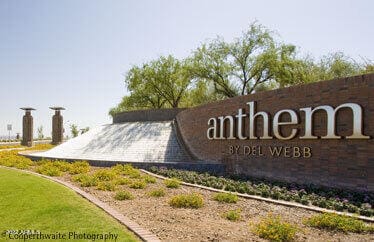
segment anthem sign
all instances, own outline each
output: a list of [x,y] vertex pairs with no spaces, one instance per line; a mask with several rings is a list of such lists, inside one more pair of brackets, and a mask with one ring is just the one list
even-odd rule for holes
[[225,166],[228,173],[241,174],[270,179],[301,183],[311,183],[329,186],[374,191],[374,74],[365,75],[325,81],[275,90],[262,92],[233,98],[188,109],[178,113],[176,119],[181,139],[187,150],[197,161],[207,163],[217,163]]
[[[273,120],[271,120],[269,113],[262,111],[256,112],[256,102],[247,102],[249,110],[248,114],[245,114],[242,108],[239,108],[237,114],[234,116],[221,116],[217,118],[210,118],[208,121],[207,137],[209,140],[220,139],[238,139],[242,140],[251,139],[272,139],[289,140],[295,138],[298,133],[298,129],[292,127],[290,135],[284,136],[280,129],[284,126],[290,126],[299,124],[299,116],[296,111],[289,109],[283,109],[275,113]],[[353,103],[344,103],[335,108],[328,105],[313,107],[300,108],[299,111],[305,115],[304,135],[300,136],[299,139],[339,139],[343,138],[350,139],[368,139],[371,137],[363,134],[362,123],[362,108],[359,104]],[[345,108],[352,110],[353,121],[352,134],[348,136],[340,136],[336,134],[336,113],[340,110]],[[326,112],[327,118],[327,131],[326,135],[319,137],[313,134],[313,115],[317,110],[322,110]],[[263,133],[261,136],[257,136],[255,132],[256,120],[261,117],[263,120]],[[247,137],[243,134],[244,128],[243,124],[246,117],[249,121],[249,136]],[[289,116],[289,121],[280,121],[280,117],[284,115]],[[274,137],[269,134],[269,129],[271,121]],[[227,125],[229,131],[226,135],[225,128]]]

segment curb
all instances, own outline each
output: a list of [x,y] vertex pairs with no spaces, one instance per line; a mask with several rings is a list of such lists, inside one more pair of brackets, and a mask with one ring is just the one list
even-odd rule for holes
[[27,148],[8,148],[6,149],[0,149],[0,152],[5,151],[19,150],[24,150]]
[[[290,202],[261,197],[259,196],[240,193],[227,191],[213,188],[196,184],[181,182],[181,184],[188,186],[202,189],[215,192],[229,193],[236,194],[237,196],[249,199],[253,199],[267,202],[279,205],[282,205],[290,207],[295,207],[304,209],[316,212],[325,213],[330,213],[347,216],[359,219],[364,221],[373,223],[374,222],[374,218],[367,217],[351,213],[345,212],[341,212],[333,210],[318,207],[314,206],[308,206],[292,202]],[[143,172],[147,174],[163,180],[169,179],[171,179],[166,177],[152,173],[143,169],[139,169]]]
[[137,223],[132,221],[125,216],[90,194],[66,182],[56,179],[58,178],[51,177],[37,173],[27,170],[22,170],[10,167],[0,166],[0,167],[5,169],[14,170],[30,174],[45,178],[52,181],[60,184],[72,190],[81,196],[101,209],[114,218],[123,225],[127,227],[128,229],[134,233],[142,240],[148,242],[162,242],[159,238],[151,232],[143,228]]

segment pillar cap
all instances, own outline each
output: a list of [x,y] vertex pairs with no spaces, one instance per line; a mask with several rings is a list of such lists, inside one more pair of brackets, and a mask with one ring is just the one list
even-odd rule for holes
[[59,110],[65,110],[65,108],[56,106],[54,107],[50,107],[50,109],[58,111]]
[[31,107],[23,107],[19,109],[23,110],[28,111],[37,110]]

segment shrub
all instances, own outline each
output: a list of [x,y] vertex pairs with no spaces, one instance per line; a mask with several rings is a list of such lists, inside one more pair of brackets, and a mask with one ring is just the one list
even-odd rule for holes
[[37,166],[36,172],[37,172],[44,175],[51,176],[60,176],[62,173],[60,169],[59,170],[59,166],[54,164],[55,163],[50,161],[43,164],[38,167]]
[[117,175],[113,170],[109,169],[101,169],[97,170],[94,174],[94,176],[100,181],[110,181],[114,179]]
[[84,178],[84,177],[88,175],[85,174],[77,174],[79,175],[75,175],[71,177],[71,180],[75,182],[81,182]]
[[374,227],[369,225],[366,225],[364,222],[352,217],[345,216],[334,214],[328,213],[325,213],[321,214],[315,215],[305,221],[305,225],[306,224],[310,226],[322,229],[333,230],[347,232],[353,232],[357,233],[364,232],[368,232],[366,231],[372,232],[374,231]]
[[228,211],[222,215],[225,218],[231,221],[236,221],[240,220],[241,216],[241,211],[239,210],[230,210]]
[[20,169],[26,169],[30,167],[33,163],[30,159],[22,156],[20,156],[15,160],[14,160],[13,164],[10,166]]
[[96,186],[98,183],[97,179],[93,176],[92,176],[85,174],[80,174],[72,177],[72,180],[76,182],[79,182],[81,187],[89,187]]
[[111,169],[117,173],[118,174],[122,174],[123,170],[123,165],[119,164],[116,165],[111,167]]
[[10,149],[17,148],[21,148],[24,146],[18,145],[2,145],[1,147],[0,145],[0,150],[3,149]]
[[202,196],[200,194],[192,193],[194,194],[181,195],[177,195],[171,198],[170,202],[169,200],[169,205],[176,208],[200,208],[204,205],[204,201]]
[[238,200],[238,196],[236,194],[228,193],[216,193],[218,194],[214,195],[213,199],[219,202],[224,203],[236,203]]
[[130,183],[129,187],[135,189],[144,189],[146,187],[146,183],[144,181],[140,180],[138,181],[134,181],[131,183]]
[[49,144],[36,144],[36,145],[30,148],[27,148],[27,150],[46,150],[51,149],[55,147],[55,145]]
[[219,177],[207,172],[198,172],[192,171],[152,167],[148,170],[152,172],[166,177],[179,179],[185,182],[207,186],[232,192],[246,193],[252,195],[256,195],[289,201],[293,201],[307,205],[312,204],[321,207],[331,209],[353,212],[369,217],[374,216],[374,209],[370,206],[363,206],[361,205],[367,203],[370,205],[370,201],[374,201],[374,193],[368,192],[362,192],[343,189],[337,189],[311,184],[299,184],[276,181],[270,181],[265,179],[261,179],[244,175],[228,175],[225,177]]
[[129,171],[127,175],[131,178],[141,178],[141,174],[139,170],[135,169],[133,169],[130,173]]
[[155,180],[157,179],[149,175],[145,175],[143,178],[146,183],[156,183],[157,180]]
[[119,177],[113,181],[118,185],[127,185],[131,184],[132,180],[126,177]]
[[173,179],[168,179],[164,180],[164,183],[167,188],[179,188],[181,183],[178,179],[172,178]]
[[130,200],[134,198],[134,196],[128,191],[120,191],[116,193],[114,197],[117,200]]
[[76,161],[70,165],[69,173],[73,175],[76,174],[86,173],[89,172],[90,168],[90,166],[88,162],[86,161]]
[[14,167],[20,169],[26,169],[33,165],[33,162],[28,158],[18,155],[18,151],[2,151],[4,152],[0,152],[0,165],[6,166],[9,167]]
[[71,164],[67,162],[58,160],[54,160],[56,161],[50,161],[53,163],[53,167],[54,166],[60,170],[62,172],[66,172],[70,170]]
[[149,196],[156,197],[161,197],[165,196],[165,190],[161,188],[162,189],[157,189],[150,192],[149,191]]
[[115,183],[111,181],[100,181],[99,183],[98,181],[97,188],[98,190],[107,191],[114,191],[116,188]]
[[269,216],[263,219],[258,223],[254,225],[253,230],[259,237],[273,241],[278,241],[280,242],[285,241],[289,241],[293,240],[298,229],[297,227],[281,220],[279,216],[275,217],[271,215],[269,215]]
[[359,209],[360,216],[361,215],[369,217],[373,216],[374,212],[374,210],[370,208],[363,208]]
[[123,165],[122,164],[118,164],[114,166],[110,169],[112,169],[120,174],[122,174],[126,175],[130,172],[136,168],[133,168],[131,164],[127,164]]
[[139,170],[131,166],[133,165],[129,164],[123,165],[120,164],[115,165],[117,166],[112,167],[112,171],[113,170],[119,174],[125,175],[130,177],[131,178],[141,178],[141,174]]

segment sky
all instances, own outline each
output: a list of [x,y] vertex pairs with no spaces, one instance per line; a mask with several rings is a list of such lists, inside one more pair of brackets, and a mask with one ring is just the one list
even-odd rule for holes
[[109,109],[115,106],[127,92],[124,83],[124,74],[133,65],[138,65],[163,55],[173,55],[180,59],[186,57],[202,43],[219,36],[229,41],[239,36],[255,20],[277,33],[278,38],[287,43],[296,45],[301,53],[309,54],[317,58],[332,52],[341,51],[357,60],[363,57],[374,61],[374,1],[320,0],[307,1],[275,0],[256,1],[244,0],[126,0],[117,1],[75,0],[48,0],[40,1],[0,0],[0,136],[7,135],[7,124],[13,124],[12,135],[22,131],[22,120],[23,112],[19,107],[30,106],[37,109],[33,114],[35,136],[37,127],[43,126],[45,136],[50,136],[53,112],[49,106],[62,106],[67,109],[63,112],[65,128],[68,134],[70,124],[77,124],[79,128],[95,126],[110,123]]

